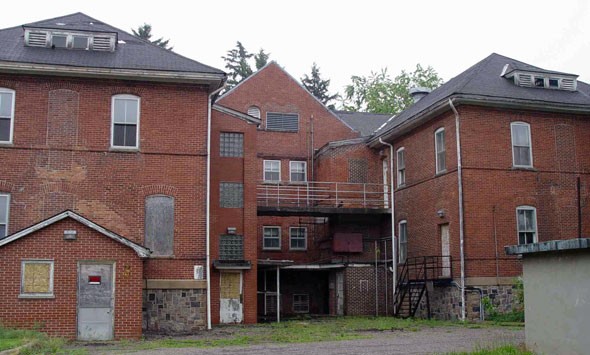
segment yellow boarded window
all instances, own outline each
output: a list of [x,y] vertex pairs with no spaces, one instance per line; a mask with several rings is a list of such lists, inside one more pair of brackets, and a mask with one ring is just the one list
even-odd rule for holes
[[53,294],[53,261],[23,261],[21,294]]

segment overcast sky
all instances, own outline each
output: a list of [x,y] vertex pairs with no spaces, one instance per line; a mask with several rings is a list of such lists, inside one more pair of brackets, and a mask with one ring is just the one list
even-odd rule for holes
[[152,25],[154,36],[168,38],[177,53],[224,70],[222,57],[239,39],[251,53],[263,48],[281,65],[297,79],[308,73],[313,62],[318,63],[322,76],[331,79],[331,92],[341,91],[353,75],[366,75],[386,66],[393,76],[403,69],[412,70],[416,64],[431,65],[446,82],[453,77],[493,52],[517,59],[543,68],[578,74],[583,81],[590,82],[590,15],[588,1],[522,1],[516,0],[472,1],[380,1],[370,0],[354,1],[288,0],[162,1],[61,0],[43,1],[34,0],[27,2],[13,1],[0,17],[0,29],[77,12],[81,12],[126,31],[147,22]]

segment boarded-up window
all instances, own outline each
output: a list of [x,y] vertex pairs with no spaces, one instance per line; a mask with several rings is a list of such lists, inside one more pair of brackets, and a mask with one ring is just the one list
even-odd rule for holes
[[225,208],[243,208],[243,183],[238,183],[220,182],[220,207]]
[[222,132],[220,136],[220,157],[243,157],[243,133]]
[[354,183],[367,183],[368,177],[368,163],[366,159],[349,159],[349,182]]
[[219,252],[219,260],[243,260],[243,236],[239,235],[220,235]]
[[47,260],[27,260],[22,261],[21,280],[21,296],[25,297],[28,296],[40,296],[40,297],[53,295],[53,261]]
[[267,113],[266,122],[266,129],[276,131],[288,131],[297,132],[299,123],[299,115],[290,113]]
[[145,243],[148,248],[152,250],[152,256],[168,256],[173,255],[174,225],[174,198],[170,196],[158,195],[154,195],[146,197],[145,212]]

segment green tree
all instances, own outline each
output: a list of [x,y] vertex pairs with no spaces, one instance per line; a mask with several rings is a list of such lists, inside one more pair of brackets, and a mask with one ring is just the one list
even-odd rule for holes
[[[301,81],[304,87],[311,93],[321,102],[325,105],[328,105],[332,101],[338,97],[338,94],[330,95],[328,92],[328,88],[330,83],[330,79],[322,79],[319,68],[315,62],[314,62],[312,66],[310,75],[305,74]],[[330,108],[334,108],[332,104]]]
[[249,53],[240,41],[236,41],[236,47],[228,51],[226,56],[222,56],[222,58],[225,62],[225,68],[228,69],[228,79],[226,84],[227,90],[229,90],[248,77],[254,72],[250,63],[252,58],[254,59],[254,63],[256,70],[261,68],[267,64],[270,54],[266,52],[261,48],[257,54]]
[[345,110],[354,111],[363,111],[377,113],[397,114],[413,104],[413,99],[408,91],[413,87],[425,87],[433,90],[444,82],[432,67],[423,68],[420,64],[416,64],[416,69],[412,72],[407,72],[404,70],[392,80],[386,68],[382,68],[380,72],[373,72],[368,76],[351,76],[352,83],[346,86],[345,91],[345,95],[342,105]]
[[154,44],[165,49],[171,50],[174,48],[171,46],[169,46],[169,39],[164,40],[163,37],[155,40],[151,40],[152,36],[152,25],[145,23],[136,29],[138,30],[132,29],[132,33],[136,36],[142,39],[149,41]]

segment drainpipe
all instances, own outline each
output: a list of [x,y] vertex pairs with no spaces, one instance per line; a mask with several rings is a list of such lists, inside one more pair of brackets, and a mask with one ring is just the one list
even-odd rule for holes
[[464,245],[464,219],[463,196],[462,171],[461,146],[460,141],[460,116],[453,103],[452,99],[449,99],[449,105],[455,116],[456,135],[457,157],[457,161],[458,181],[459,205],[460,249],[460,260],[461,278],[460,282],[461,300],[461,320],[465,321],[466,316],[465,293],[465,268]]
[[395,296],[397,280],[397,257],[395,237],[395,203],[394,196],[393,159],[394,149],[393,145],[386,142],[379,138],[379,142],[384,145],[388,146],[390,149],[389,159],[390,161],[390,190],[391,196],[390,200],[391,206],[391,230],[392,252],[392,295],[393,308],[394,315],[396,311],[395,306]]
[[218,93],[225,87],[225,82],[222,86],[208,95],[207,127],[207,152],[206,175],[206,265],[207,301],[207,329],[211,331],[211,278],[210,246],[210,214],[211,176],[211,121],[212,99]]

